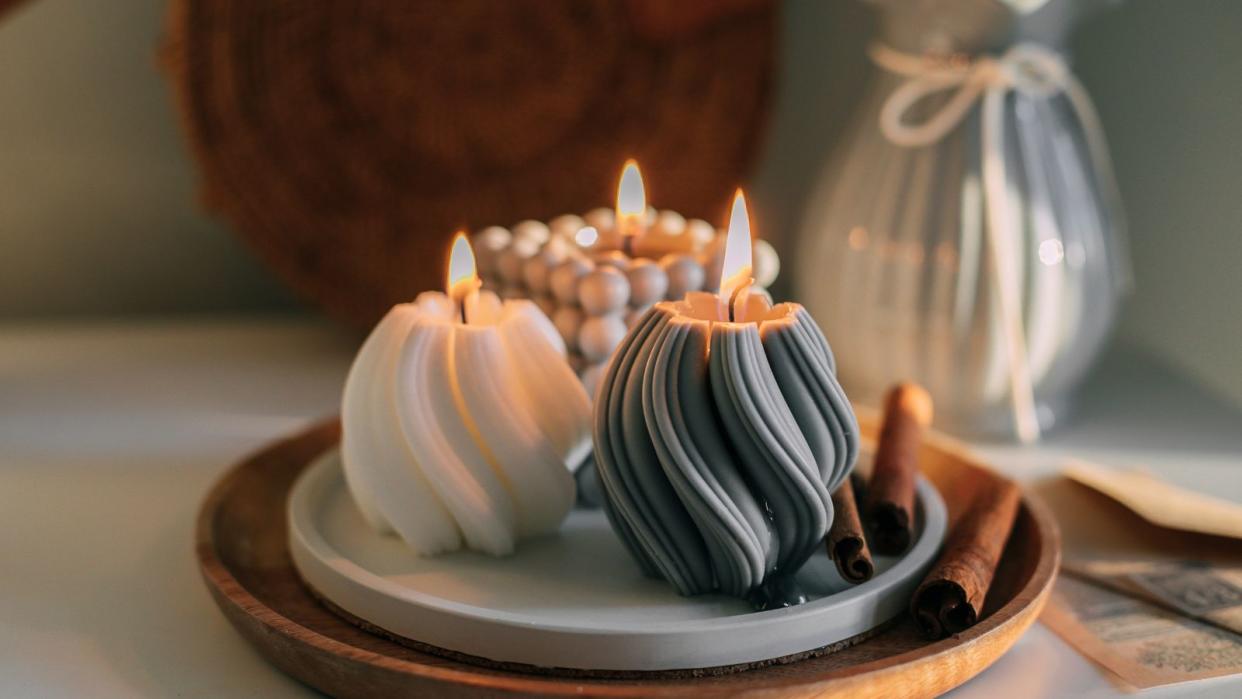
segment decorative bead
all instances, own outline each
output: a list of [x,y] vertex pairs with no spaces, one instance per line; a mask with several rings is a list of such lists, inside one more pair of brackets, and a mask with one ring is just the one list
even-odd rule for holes
[[589,397],[593,399],[598,392],[607,362],[601,362],[586,367],[580,374],[580,379]]
[[578,334],[578,349],[587,360],[593,362],[604,362],[626,335],[627,329],[622,317],[618,312],[609,314],[589,317],[583,322]]
[[609,266],[614,268],[624,273],[629,267],[631,263],[631,258],[624,253],[618,250],[612,250],[596,254],[593,258],[597,266]]
[[[580,377],[583,371],[589,366],[584,357],[575,350],[568,353],[568,361],[575,374]],[[573,341],[576,345],[576,336]]]
[[626,273],[631,289],[629,302],[631,306],[640,307],[646,307],[665,298],[669,285],[668,275],[658,264],[648,259],[635,259]]
[[549,287],[556,299],[563,305],[578,305],[578,293],[577,288],[579,279],[595,267],[589,260],[578,257],[569,257],[553,268],[549,276]]
[[602,207],[591,210],[583,216],[586,225],[595,227],[601,234],[612,231],[615,226],[615,212],[609,208]]
[[701,219],[692,219],[686,222],[686,233],[691,236],[695,243],[696,247],[706,246],[712,242],[717,236],[717,228],[710,223]]
[[681,298],[688,292],[702,289],[705,279],[705,272],[702,266],[692,255],[684,254],[671,254],[665,256],[660,262],[660,266],[665,270],[668,280],[668,287],[666,291],[666,298],[676,300]]
[[497,274],[496,265],[498,255],[511,243],[512,235],[507,229],[497,226],[490,226],[474,234],[471,238],[471,243],[476,259],[479,275],[484,278],[493,277]]
[[538,246],[528,240],[516,239],[498,255],[496,263],[497,270],[502,281],[508,286],[519,286],[523,284],[523,272],[524,262],[538,251]]
[[572,240],[574,236],[586,223],[582,217],[572,214],[564,214],[553,219],[549,222],[548,226],[553,236],[557,236]]
[[538,295],[547,291],[549,261],[540,253],[524,261],[522,278],[527,289],[534,295]]
[[627,305],[630,295],[630,284],[622,273],[614,268],[602,265],[580,277],[577,287],[579,302],[588,315],[597,316],[621,311]]
[[526,299],[528,295],[526,289],[521,286],[511,285],[501,286],[498,296],[503,300]]
[[753,242],[753,255],[754,275],[757,286],[770,287],[777,278],[780,271],[780,257],[772,245],[763,239]]
[[571,351],[577,349],[578,335],[584,319],[584,314],[580,307],[572,305],[559,305],[552,313],[550,317],[554,325],[565,341],[567,346]]
[[664,235],[677,236],[685,232],[687,225],[687,221],[682,215],[675,211],[667,210],[663,210],[658,213],[654,226],[655,231]]
[[705,256],[703,290],[713,292],[718,290],[724,259],[724,252],[723,245],[714,245]]
[[548,225],[540,221],[530,220],[524,220],[514,225],[512,231],[515,240],[528,240],[533,242],[536,246],[540,246],[548,242],[551,236],[551,232]]
[[556,244],[559,239],[553,239],[536,254],[525,261],[523,267],[523,279],[527,288],[534,294],[543,294],[549,292],[550,276],[550,271],[569,256],[564,244]]
[[556,300],[551,296],[547,294],[539,294],[532,298],[533,301],[546,316],[551,317],[558,307]]

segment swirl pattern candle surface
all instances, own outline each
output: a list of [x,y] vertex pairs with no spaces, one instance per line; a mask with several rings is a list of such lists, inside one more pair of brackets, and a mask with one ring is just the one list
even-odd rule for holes
[[756,322],[717,321],[719,296],[693,292],[683,301],[658,303],[640,319],[617,351],[603,379],[595,408],[596,457],[608,515],[638,563],[648,574],[665,578],[685,595],[719,592],[741,597],[784,595],[771,589],[785,586],[823,539],[834,517],[830,494],[847,476],[858,455],[858,428],[854,414],[835,377],[835,364],[829,346],[808,313],[795,303],[770,307],[764,297],[755,294],[746,299],[745,315]]
[[396,532],[418,555],[430,555],[466,547],[495,555],[511,553],[518,539],[554,531],[574,504],[575,483],[568,465],[579,464],[589,450],[589,399],[565,359],[565,344],[552,324],[531,301],[502,301],[486,290],[460,303],[438,291],[421,294],[414,302],[395,306],[380,322],[361,349],[349,373],[343,397],[342,456],[347,485],[366,520],[378,530]]

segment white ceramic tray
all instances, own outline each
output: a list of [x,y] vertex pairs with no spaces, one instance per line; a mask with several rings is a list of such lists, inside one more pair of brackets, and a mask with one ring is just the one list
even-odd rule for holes
[[413,555],[397,537],[376,535],[364,522],[346,491],[337,450],[324,454],[300,476],[288,498],[289,548],[295,565],[304,582],[343,611],[389,633],[439,648],[500,663],[589,670],[620,671],[683,670],[756,663],[805,653],[863,635],[906,610],[911,595],[939,551],[947,527],[945,505],[933,486],[919,477],[916,543],[903,557],[877,557],[875,578],[852,587],[841,579],[825,552],[815,554],[797,577],[812,601],[795,607],[756,612],[742,601],[722,596],[680,597],[665,582],[644,578],[599,510],[573,510],[557,535],[522,542],[514,555],[500,559],[465,551],[426,559]]

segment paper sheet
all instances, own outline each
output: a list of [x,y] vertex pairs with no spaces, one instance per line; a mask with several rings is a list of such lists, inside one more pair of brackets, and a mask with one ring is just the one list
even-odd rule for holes
[[1098,583],[1115,590],[1238,634],[1242,637],[1242,566],[1221,566],[1202,561],[1184,561],[1073,559],[1064,561],[1063,569],[1066,573]]
[[1062,465],[1062,472],[1065,476],[1091,488],[1115,500],[1150,522],[1163,527],[1206,534],[1242,539],[1242,505],[1180,488],[1140,471],[1126,471],[1109,469],[1080,460],[1071,460]]
[[1137,689],[1242,673],[1242,636],[1195,620],[1135,598],[1068,576],[1061,576],[1040,620],[1085,656],[1114,674],[1123,685]]

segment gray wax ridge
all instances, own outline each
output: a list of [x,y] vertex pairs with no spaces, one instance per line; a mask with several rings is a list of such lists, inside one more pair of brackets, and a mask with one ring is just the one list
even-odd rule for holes
[[793,323],[768,325],[761,334],[757,325],[710,324],[680,320],[667,307],[648,310],[622,342],[602,380],[595,406],[595,459],[604,508],[612,526],[646,574],[665,579],[684,595],[718,592],[750,599],[761,608],[804,600],[791,579],[822,541],[834,519],[830,493],[849,475],[858,453],[858,422],[835,376],[835,362],[824,336],[804,309],[797,310]]

